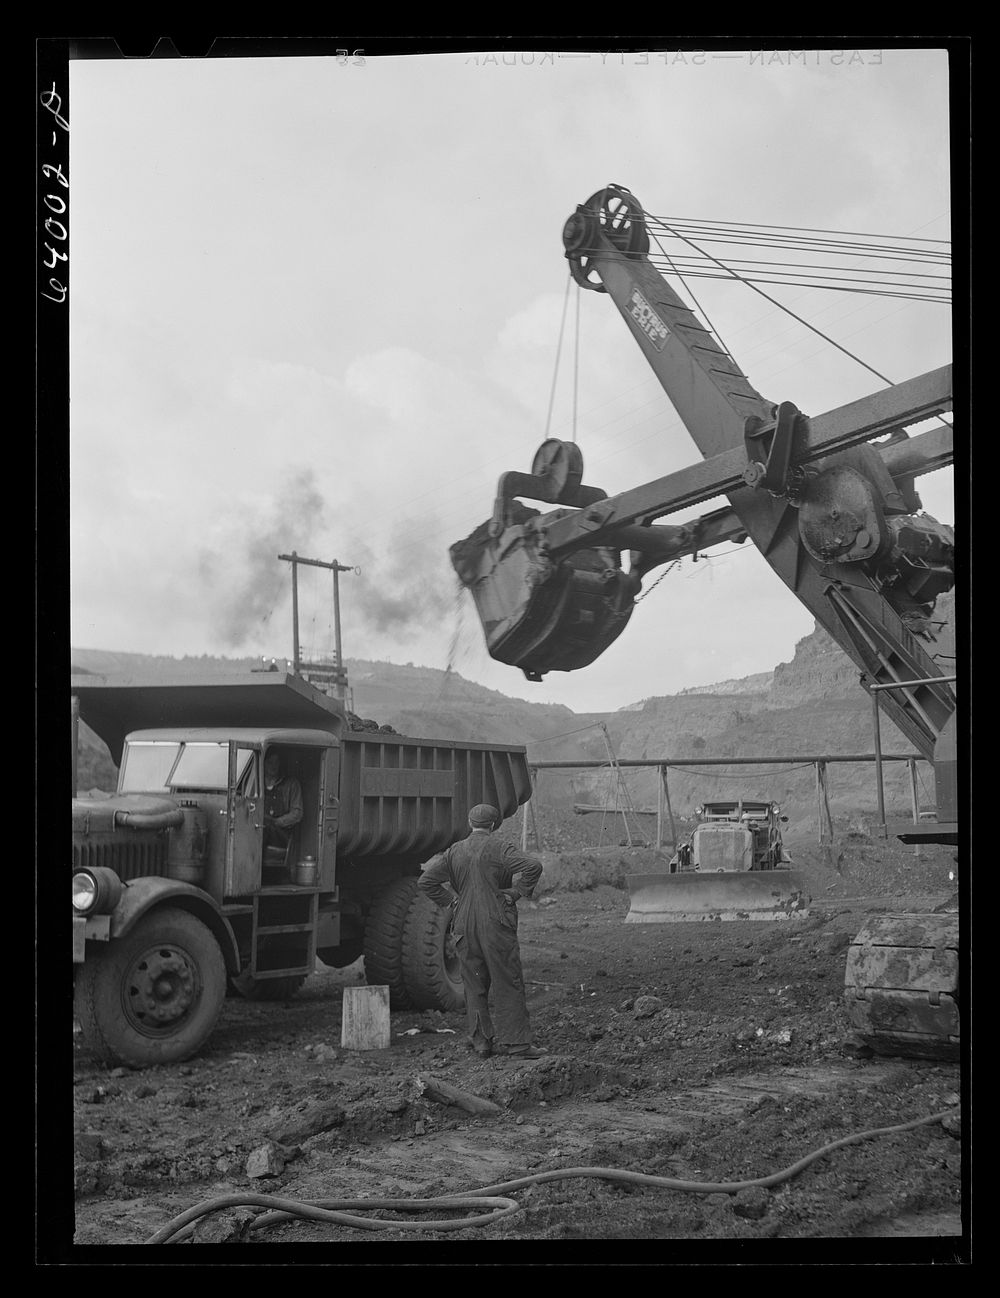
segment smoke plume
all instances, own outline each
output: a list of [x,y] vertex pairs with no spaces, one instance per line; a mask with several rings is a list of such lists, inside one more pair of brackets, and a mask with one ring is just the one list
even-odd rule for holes
[[227,646],[239,649],[268,623],[275,607],[288,601],[290,586],[289,564],[280,562],[277,555],[295,551],[312,558],[309,548],[323,515],[324,502],[310,469],[297,472],[281,487],[267,511],[246,509],[229,528],[223,551],[202,551],[199,562],[200,574],[215,596],[219,632]]
[[353,548],[363,572],[351,585],[351,608],[371,630],[389,635],[433,628],[452,613],[454,602],[454,578],[445,549],[432,541],[413,537],[427,523],[417,524],[401,521],[391,532],[384,546],[376,552],[365,543],[355,540]]

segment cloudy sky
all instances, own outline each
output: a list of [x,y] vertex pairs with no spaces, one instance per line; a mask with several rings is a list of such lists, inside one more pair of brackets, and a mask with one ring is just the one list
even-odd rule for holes
[[[591,711],[768,669],[789,658],[813,620],[750,547],[721,546],[708,562],[685,560],[639,605],[622,637],[591,668],[534,683],[488,657],[471,600],[458,591],[446,549],[488,517],[500,473],[527,469],[545,434],[577,436],[588,482],[613,494],[687,465],[699,454],[607,296],[579,294],[578,385],[574,386],[575,296],[548,420],[568,272],[560,232],[576,205],[609,182],[624,184],[656,215],[948,240],[948,66],[944,51],[887,49],[765,58],[734,47],[722,56],[444,54],[405,57],[102,61],[71,63],[71,634],[73,646],[163,654],[292,655],[289,551],[361,568],[341,577],[344,655],[446,668],[506,693]],[[760,392],[816,414],[884,387],[879,379],[743,285],[699,279],[696,294],[724,341]],[[895,382],[951,361],[950,310],[943,304],[788,287],[766,290]],[[321,655],[334,646],[330,574],[300,569],[300,624],[303,649]],[[950,470],[920,481],[925,509],[953,523]]]

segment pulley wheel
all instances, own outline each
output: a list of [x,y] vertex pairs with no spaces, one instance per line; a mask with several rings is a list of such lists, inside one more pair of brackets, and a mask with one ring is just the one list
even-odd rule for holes
[[552,503],[563,503],[573,496],[581,484],[583,475],[583,463],[582,454],[577,444],[553,438],[543,442],[536,452],[532,462],[531,474],[547,480],[551,485],[549,498]]
[[631,256],[644,255],[649,251],[649,241],[646,231],[644,214],[639,200],[629,191],[620,186],[611,185],[593,197],[598,199],[597,213],[604,236],[621,252]]

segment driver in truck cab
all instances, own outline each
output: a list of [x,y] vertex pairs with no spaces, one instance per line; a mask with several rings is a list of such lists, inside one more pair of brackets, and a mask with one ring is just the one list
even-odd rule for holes
[[276,752],[269,752],[264,764],[265,804],[264,846],[286,848],[291,839],[294,828],[302,819],[303,813],[302,791],[299,781],[293,777],[284,775],[281,756]]

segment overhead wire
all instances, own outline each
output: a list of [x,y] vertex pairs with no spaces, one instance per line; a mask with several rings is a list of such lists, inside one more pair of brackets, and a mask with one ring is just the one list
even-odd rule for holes
[[[943,257],[927,258],[906,253],[894,254],[853,250],[845,247],[824,249],[805,247],[792,247],[787,250],[799,256],[808,253],[825,256],[835,253],[866,260],[876,260],[884,262],[908,262],[925,263],[940,268],[947,268],[951,259]],[[814,268],[816,261],[803,262],[752,258],[740,258],[754,264]],[[765,243],[759,246],[756,242],[742,244],[738,241],[722,239],[706,239],[702,242],[713,244],[732,243],[761,251],[778,251],[783,245]],[[950,279],[950,273],[943,275],[909,269],[894,271],[886,269],[883,274],[916,276],[917,278]],[[695,261],[696,257],[682,253],[677,255],[680,261]],[[829,266],[830,269],[876,269],[865,267],[850,266],[846,267]],[[653,239],[658,238],[657,231],[650,230]]]
[[[855,355],[820,330],[786,307],[776,299],[765,293],[758,287],[738,274],[734,274],[735,278],[747,284],[755,291],[817,334],[887,383],[892,384],[891,380]],[[696,244],[683,236],[679,236],[698,252],[704,252]],[[717,259],[706,253],[702,254],[724,269],[728,269]]]
[[[728,260],[766,267],[771,273],[831,270],[849,273],[860,272],[882,279],[904,279],[919,286],[926,281],[951,281],[951,273],[936,273],[948,268],[949,262],[937,259],[931,260],[907,256],[889,257],[883,254],[854,252],[847,250],[795,248],[787,250],[792,256],[777,260],[767,257],[755,257],[733,251]],[[740,245],[754,252],[766,251],[781,251],[776,245],[754,245]],[[696,263],[698,259],[680,252],[677,257],[684,263]],[[684,232],[668,231],[675,239],[686,240],[691,237]],[[725,240],[702,240],[703,245],[730,244]],[[846,252],[846,256],[857,258],[856,262],[846,264],[840,260]],[[814,255],[814,260],[804,261],[796,259],[805,253]],[[916,264],[924,264],[935,268],[926,270],[916,269]],[[821,259],[834,255],[839,258],[835,261]]]
[[[850,252],[855,255],[877,255],[889,258],[911,257],[920,260],[945,262],[950,258],[950,241],[910,235],[853,235],[849,232],[832,232],[812,231],[805,227],[769,227],[730,222],[715,223],[678,218],[657,216],[647,211],[644,215],[648,226],[652,223],[666,229],[683,230],[707,241],[740,243],[763,247],[779,247],[826,252],[830,250]],[[824,233],[832,237],[815,237]]]
[[[949,262],[935,260],[932,264],[937,270],[915,270],[909,265],[902,269],[893,269],[891,265],[874,266],[823,261],[805,261],[731,254],[728,260],[770,268],[776,272],[780,270],[839,271],[850,273],[861,272],[880,278],[903,278],[916,283],[926,280],[944,281],[952,278],[950,273],[940,274],[935,271],[948,268]],[[896,258],[873,254],[847,253],[867,261],[872,260],[889,263],[924,259]],[[683,252],[671,253],[682,264],[690,263],[698,265],[698,257]],[[687,240],[690,236],[675,231],[663,232],[677,239]],[[772,245],[765,245],[762,250],[755,245],[748,245],[755,251],[777,251]],[[796,255],[815,251],[820,256],[820,250],[806,249],[792,249]],[[728,241],[702,240],[702,244],[714,244]],[[660,238],[654,229],[651,234],[655,241]],[[659,243],[662,253],[666,254],[666,249]],[[830,254],[823,250],[823,257]]]
[[[687,244],[704,259],[714,260],[714,272],[688,254],[673,253],[674,265],[692,277],[741,278],[745,281],[903,297],[946,303],[944,281],[950,277],[914,268],[921,264],[945,270],[950,258],[947,241],[922,239],[911,236],[883,236],[865,235],[855,238],[836,232],[811,231],[802,227],[784,227],[666,218],[645,212],[646,225],[668,265],[671,257],[658,238],[657,226],[664,235]],[[703,244],[724,245],[775,252],[788,251],[795,257],[810,256],[813,261],[756,259],[745,256],[724,263],[707,252]],[[846,256],[857,261],[883,263],[880,268],[832,263],[829,258]],[[893,269],[893,262],[907,269]]]
[[555,735],[546,736],[539,738],[533,738],[531,741],[532,744],[545,742],[574,735],[590,729],[600,728],[602,723],[598,722],[594,722],[567,732],[563,732]]
[[[813,289],[872,297],[900,298],[905,300],[920,301],[942,305],[951,305],[951,298],[930,286],[897,284],[856,277],[852,280],[818,275],[811,278],[801,275],[781,277],[751,270],[741,271],[731,264],[725,273],[689,268],[685,271],[689,279],[700,278],[725,282],[736,280],[750,284],[763,284],[778,287]],[[651,264],[662,273],[677,273],[676,269],[667,263],[660,264],[652,257]]]
[[905,291],[903,287],[866,288],[848,284],[841,281],[835,284],[823,283],[802,278],[767,278],[758,274],[743,275],[733,272],[726,274],[689,270],[688,278],[704,278],[709,280],[724,281],[738,280],[751,286],[759,284],[797,288],[820,289],[871,297],[883,297],[950,305],[950,298],[925,292]]
[[[765,223],[736,222],[697,218],[661,218],[645,211],[646,218],[659,222],[666,219],[677,225],[691,224],[706,227],[730,227],[751,230],[773,230],[805,233],[806,234],[829,234],[841,237],[851,237],[865,239],[895,239],[899,240],[913,238],[916,232],[899,236],[853,231],[831,230],[833,229],[777,225]],[[924,238],[920,242],[951,244],[948,240]]]

